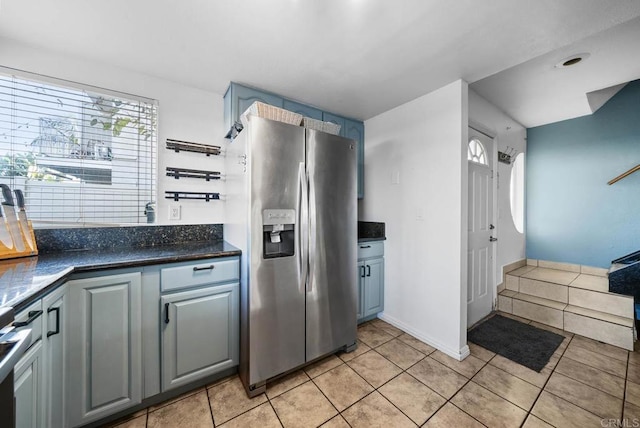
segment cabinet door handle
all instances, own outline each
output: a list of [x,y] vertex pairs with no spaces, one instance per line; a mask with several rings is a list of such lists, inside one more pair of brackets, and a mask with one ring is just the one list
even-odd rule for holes
[[194,272],[208,270],[212,270],[216,267],[213,264],[205,267],[193,267],[193,270]]
[[364,278],[365,276],[365,266],[363,265],[364,266],[360,266],[361,270],[361,272],[360,277]]
[[29,311],[28,314],[28,319],[25,321],[19,322],[17,321],[13,323],[13,326],[17,328],[26,326],[30,324],[41,315],[43,314],[43,310],[37,310],[35,311]]
[[367,267],[367,275],[365,276],[370,277],[371,275],[371,270],[370,265],[365,266]]
[[47,337],[49,337],[57,334],[60,333],[60,307],[56,307],[52,308],[48,308],[46,313],[50,313],[54,311],[56,312],[56,327],[54,331],[48,331],[47,333]]
[[170,321],[169,316],[169,309],[170,303],[165,303],[164,307],[165,311],[165,320],[164,320],[167,325]]
[[360,246],[361,249],[371,248],[371,245],[366,245],[364,246]]

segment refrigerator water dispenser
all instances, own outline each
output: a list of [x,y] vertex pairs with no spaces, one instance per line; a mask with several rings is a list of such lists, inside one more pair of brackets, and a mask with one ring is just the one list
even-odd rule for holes
[[265,259],[291,256],[295,255],[295,210],[281,209],[268,209],[263,211],[263,256]]

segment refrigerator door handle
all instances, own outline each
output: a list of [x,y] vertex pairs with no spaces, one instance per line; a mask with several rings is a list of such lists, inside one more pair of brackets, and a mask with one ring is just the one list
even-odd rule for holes
[[[307,229],[308,241],[308,250],[307,248],[309,270],[311,271],[315,270],[315,252],[317,243],[316,238],[317,238],[316,223],[316,205],[307,200],[308,210],[308,225]],[[307,293],[313,292],[315,275],[310,274],[307,283]],[[315,184],[311,179],[307,178],[307,181],[311,192],[314,188]],[[309,196],[310,199],[313,196]]]
[[300,161],[299,166],[299,187],[298,210],[298,239],[299,245],[298,258],[300,277],[300,290],[304,291],[306,287],[308,272],[308,205],[308,185],[306,176],[305,163]]

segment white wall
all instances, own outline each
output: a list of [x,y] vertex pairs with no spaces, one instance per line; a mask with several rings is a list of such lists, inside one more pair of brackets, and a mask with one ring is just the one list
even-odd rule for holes
[[[365,150],[365,197],[360,203],[359,220],[386,222],[385,263],[385,308],[383,317],[459,360],[469,353],[466,345],[467,243],[467,169],[466,150],[467,128],[467,83],[460,80],[366,121]],[[392,177],[399,172],[400,184],[392,184]]]
[[222,95],[111,66],[103,63],[87,61],[37,49],[0,37],[0,65],[22,70],[155,99],[159,101],[158,140],[158,176],[157,223],[224,223],[224,203],[220,201],[180,201],[182,216],[180,221],[168,221],[169,200],[164,199],[165,190],[225,192],[225,182],[209,182],[199,179],[183,179],[177,180],[165,176],[165,166],[171,166],[224,172],[224,159],[220,157],[207,157],[201,154],[182,152],[178,154],[165,149],[165,139],[169,138],[218,145],[225,149],[227,142],[223,137],[223,104]]
[[[498,239],[497,243],[496,276],[497,285],[502,282],[502,270],[504,266],[515,261],[525,258],[525,235],[517,231],[512,219],[510,204],[510,188],[511,166],[503,163],[498,163],[498,171],[497,206],[498,212],[496,230]],[[507,146],[514,148],[519,153],[526,153],[526,129],[492,104],[472,90],[469,90],[469,124],[495,137],[499,151],[506,151]]]

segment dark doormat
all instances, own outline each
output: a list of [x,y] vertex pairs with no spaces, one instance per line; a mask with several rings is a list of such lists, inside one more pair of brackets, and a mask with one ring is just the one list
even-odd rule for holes
[[525,324],[507,317],[496,315],[468,331],[468,340],[515,362],[538,372],[542,370],[548,362],[555,351],[565,338],[555,333]]

